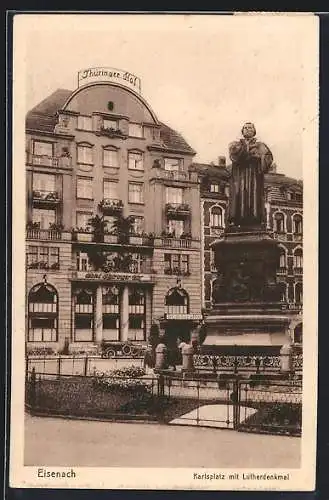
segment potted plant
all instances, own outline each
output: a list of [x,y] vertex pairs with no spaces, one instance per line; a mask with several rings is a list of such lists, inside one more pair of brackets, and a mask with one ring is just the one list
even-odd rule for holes
[[92,227],[93,238],[95,242],[100,242],[104,241],[104,235],[107,224],[107,221],[103,219],[105,218],[98,215],[94,216],[88,220],[88,226]]
[[132,235],[135,221],[135,217],[131,216],[125,217],[121,215],[119,215],[113,223],[112,228],[113,232],[118,235],[118,239],[119,243],[126,244],[129,242],[129,237]]

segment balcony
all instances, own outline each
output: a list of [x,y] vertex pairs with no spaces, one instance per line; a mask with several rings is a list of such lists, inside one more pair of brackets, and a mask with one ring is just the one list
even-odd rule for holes
[[279,267],[277,271],[277,275],[278,275],[282,276],[287,274],[287,267]]
[[273,238],[279,241],[286,241],[288,240],[287,235],[285,232],[273,232],[272,234]]
[[35,155],[27,152],[27,156],[26,160],[28,164],[36,165],[40,166],[60,168],[72,168],[72,158],[68,155],[58,157],[54,157],[45,155]]
[[219,227],[211,226],[210,230],[210,234],[211,236],[220,237],[224,234],[225,229],[223,227]]
[[190,216],[190,208],[188,204],[184,203],[167,203],[165,207],[165,211],[167,216],[170,218],[186,218]]
[[200,244],[199,240],[194,240],[191,238],[175,238],[167,236],[162,236],[164,237],[159,237],[155,238],[154,242],[154,246],[157,247],[184,249],[200,249]]
[[303,275],[303,268],[301,267],[294,267],[293,270],[294,275]]
[[100,202],[99,206],[100,210],[105,214],[121,214],[123,209],[123,204],[122,200],[111,198],[105,198]]
[[293,242],[302,242],[303,240],[303,234],[301,233],[293,233]]
[[96,135],[100,135],[105,136],[111,138],[117,138],[121,139],[126,140],[128,136],[119,129],[103,127],[101,127],[99,131],[96,132]]
[[158,180],[178,182],[189,182],[198,183],[198,177],[196,172],[191,172],[182,170],[178,170],[174,171],[166,170],[161,167],[153,167],[150,173],[150,180]]
[[26,238],[34,240],[42,240],[71,241],[71,232],[53,229],[43,229],[36,227],[27,227],[26,232]]
[[175,268],[165,268],[164,270],[164,274],[167,275],[179,276],[183,276],[187,277],[190,276],[190,272],[187,270],[185,270],[177,267]]
[[156,271],[152,268],[153,264],[151,260],[142,262],[129,260],[129,262],[123,258],[121,262],[120,261],[115,264],[105,264],[101,269],[84,271],[76,270],[72,272],[72,280],[103,281],[112,281],[124,283],[131,282],[142,283],[140,282],[155,283],[155,277]]
[[58,192],[57,191],[45,190],[33,190],[32,195],[33,204],[36,205],[45,205],[49,206],[58,204],[61,200]]

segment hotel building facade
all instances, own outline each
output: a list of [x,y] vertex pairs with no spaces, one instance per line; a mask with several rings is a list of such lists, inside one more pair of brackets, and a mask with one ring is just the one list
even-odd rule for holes
[[26,189],[27,211],[26,240],[26,343],[28,351],[45,346],[59,352],[67,345],[70,352],[94,350],[103,340],[145,343],[152,323],[157,322],[170,339],[175,341],[178,335],[187,341],[201,317],[200,187],[197,173],[189,169],[195,153],[182,136],[161,122],[141,94],[135,77],[119,70],[115,73],[88,70],[79,73],[79,86],[75,91],[57,90],[27,113],[26,121]]

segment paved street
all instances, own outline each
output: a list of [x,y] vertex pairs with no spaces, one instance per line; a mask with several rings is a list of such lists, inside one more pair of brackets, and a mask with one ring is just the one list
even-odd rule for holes
[[119,466],[130,467],[191,467],[272,468],[299,468],[301,439],[292,437],[259,435],[226,430],[136,423],[115,423],[36,417],[27,415],[25,429],[25,465],[111,467]]

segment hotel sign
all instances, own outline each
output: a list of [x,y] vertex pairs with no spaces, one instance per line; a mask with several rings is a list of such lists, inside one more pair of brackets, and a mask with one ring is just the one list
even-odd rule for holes
[[151,282],[151,276],[143,274],[114,273],[94,272],[84,272],[78,271],[73,273],[73,279],[79,279],[93,281],[103,281],[134,282]]
[[84,69],[78,72],[78,87],[80,87],[92,83],[102,83],[107,82],[116,83],[129,88],[136,92],[141,93],[141,82],[140,78],[127,71],[114,68],[102,67],[98,67],[94,68],[90,68]]
[[165,314],[165,319],[170,320],[202,320],[203,318],[204,317],[200,314]]

